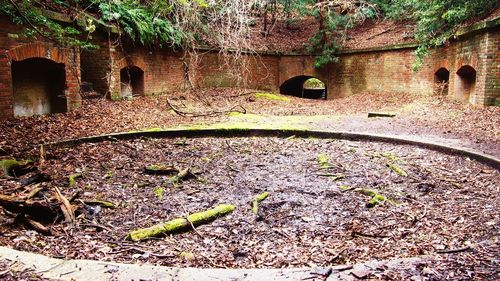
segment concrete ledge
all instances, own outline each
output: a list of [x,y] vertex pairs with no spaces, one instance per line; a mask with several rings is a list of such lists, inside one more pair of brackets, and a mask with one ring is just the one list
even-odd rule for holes
[[338,139],[358,141],[375,141],[396,144],[412,145],[441,152],[452,155],[467,157],[490,166],[496,170],[500,170],[500,160],[495,156],[488,155],[475,151],[466,148],[451,146],[423,139],[410,138],[406,138],[398,136],[366,133],[357,133],[342,131],[320,131],[306,130],[284,129],[230,129],[176,129],[117,133],[66,140],[45,144],[46,147],[72,146],[81,143],[93,143],[108,140],[123,140],[143,137],[156,138],[196,137],[251,137],[255,136],[266,137],[284,137],[295,136],[304,138],[311,137],[326,139]]
[[29,270],[38,274],[45,278],[49,278],[53,280],[76,280],[80,281],[111,280],[186,280],[199,281],[232,280],[258,281],[267,280],[281,280],[285,281],[298,280],[358,280],[351,273],[366,271],[373,273],[380,273],[386,270],[393,270],[414,268],[416,263],[423,262],[431,258],[427,256],[379,261],[373,261],[352,265],[342,265],[324,268],[296,268],[277,269],[273,268],[255,269],[223,269],[201,268],[184,268],[134,264],[125,264],[87,260],[65,260],[52,258],[37,254],[19,251],[4,247],[0,247],[0,260],[14,264],[9,268],[12,272]]

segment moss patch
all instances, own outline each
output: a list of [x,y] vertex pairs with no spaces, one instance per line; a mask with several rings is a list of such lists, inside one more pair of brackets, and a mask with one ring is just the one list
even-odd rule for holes
[[290,100],[289,98],[278,95],[273,93],[263,92],[258,92],[260,93],[255,93],[255,95],[254,95],[256,99],[262,99],[280,101],[289,102]]

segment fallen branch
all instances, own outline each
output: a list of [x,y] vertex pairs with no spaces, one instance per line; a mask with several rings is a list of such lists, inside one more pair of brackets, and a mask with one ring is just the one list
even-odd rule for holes
[[81,200],[81,199],[77,201],[79,201],[86,205],[96,205],[108,208],[116,208],[116,204],[115,204],[111,202],[99,200]]
[[183,180],[188,178],[195,175],[192,173],[191,172],[189,167],[179,171],[177,175],[174,176],[169,179],[169,183],[174,184],[176,184]]
[[403,169],[397,165],[392,163],[387,163],[386,166],[388,167],[396,173],[401,176],[406,177],[408,176],[408,173]]
[[210,222],[221,216],[226,215],[234,211],[236,207],[233,205],[225,204],[221,204],[212,209],[203,212],[195,213],[190,215],[185,218],[179,218],[147,228],[131,231],[127,237],[127,239],[134,241],[138,241],[158,236],[162,234],[168,234],[180,232],[185,231],[193,227]]
[[395,114],[387,113],[371,112],[368,113],[368,118],[379,117],[391,117],[391,118],[396,116]]
[[259,213],[259,203],[266,199],[269,195],[269,192],[264,192],[260,194],[254,197],[254,198],[252,201],[252,213],[253,213],[259,218],[261,217]]
[[[233,112],[237,112],[239,113],[246,114],[246,110],[243,106],[239,105],[234,106],[230,109],[227,111],[215,111],[204,113],[197,113],[185,112],[178,109],[173,106],[169,100],[170,99],[166,99],[166,101],[169,107],[178,115],[184,117],[211,117],[218,116],[226,114]],[[242,111],[235,110],[238,108],[242,109],[240,110]]]
[[73,208],[69,201],[62,195],[58,187],[54,187],[55,191],[55,197],[60,203],[60,207],[62,211],[65,218],[65,221],[71,225],[73,225],[74,224],[76,220]]
[[147,174],[158,175],[169,175],[174,174],[179,172],[179,170],[174,167],[169,165],[159,164],[152,164],[150,165],[149,165],[144,168],[144,172]]
[[471,249],[471,248],[467,246],[465,247],[455,249],[441,250],[436,251],[436,253],[440,254],[444,254],[457,253],[467,251]]

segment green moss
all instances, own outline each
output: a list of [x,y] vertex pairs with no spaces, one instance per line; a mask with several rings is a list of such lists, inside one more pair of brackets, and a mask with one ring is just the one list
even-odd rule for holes
[[20,168],[21,164],[20,162],[14,159],[7,159],[0,161],[0,165],[3,171],[4,175],[9,176],[15,176],[14,170],[15,172],[15,170]]
[[69,187],[74,187],[76,184],[76,179],[82,177],[82,174],[80,173],[74,173],[76,174],[72,174],[68,176],[68,179]]
[[317,157],[317,161],[320,167],[320,169],[328,169],[333,167],[333,165],[332,164],[327,161],[329,161],[329,157],[327,155],[323,154],[319,154]]
[[378,203],[382,202],[382,203],[386,201],[387,200],[385,196],[378,194],[377,194],[371,198],[367,203],[366,206],[367,208],[371,208],[375,207]]
[[387,152],[385,152],[381,154],[381,155],[391,161],[398,161],[398,157],[395,154]]
[[225,204],[220,204],[214,208],[203,212],[195,213],[190,215],[186,218],[179,218],[163,223],[155,225],[149,228],[142,229],[138,229],[130,232],[127,238],[134,241],[144,240],[145,239],[163,234],[169,234],[184,231],[192,227],[190,225],[197,226],[212,221],[221,216],[226,215],[234,211],[237,208],[233,205]]
[[255,98],[260,99],[272,100],[289,102],[290,100],[290,99],[286,97],[280,96],[276,94],[268,92],[258,92],[260,93],[255,93]]
[[351,189],[353,189],[349,186],[345,185],[341,185],[340,187],[339,185],[339,189],[342,191],[347,191]]
[[144,169],[145,172],[149,174],[173,174],[179,171],[175,168],[175,167],[167,165],[161,164],[153,164],[146,166]]
[[84,203],[88,205],[97,205],[108,208],[115,208],[117,207],[116,204],[113,203],[108,201],[98,200],[84,200]]
[[162,187],[156,187],[153,191],[153,192],[158,199],[158,200],[162,200],[164,196],[165,192],[165,189]]
[[403,169],[397,165],[392,163],[387,163],[386,166],[388,167],[399,175],[405,177],[409,176],[408,175],[408,173]]
[[397,204],[392,200],[383,195],[378,193],[376,190],[360,188],[356,188],[355,191],[356,191],[371,198],[370,199],[366,204],[367,209],[368,208],[372,208],[381,203],[387,202],[393,205]]

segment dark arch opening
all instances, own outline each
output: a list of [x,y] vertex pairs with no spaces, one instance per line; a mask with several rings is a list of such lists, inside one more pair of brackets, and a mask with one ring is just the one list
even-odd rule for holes
[[280,94],[290,95],[303,98],[314,99],[327,99],[327,89],[324,83],[320,80],[312,76],[296,76],[285,81],[280,87]]
[[31,58],[20,61],[12,61],[12,74],[13,95],[14,105],[14,116],[28,116],[55,113],[59,113],[67,111],[67,103],[65,93],[66,76],[64,64],[60,64],[48,59],[42,58]]
[[435,93],[441,95],[447,95],[448,91],[449,79],[449,71],[445,68],[439,68],[435,73],[434,77],[435,87]]
[[476,79],[476,70],[472,67],[468,65],[464,65],[456,72],[457,76],[455,90],[455,96],[462,100],[467,101],[473,92],[474,92]]
[[144,95],[144,71],[136,66],[131,66],[120,69],[121,91],[121,96],[124,97],[135,96],[139,96]]

